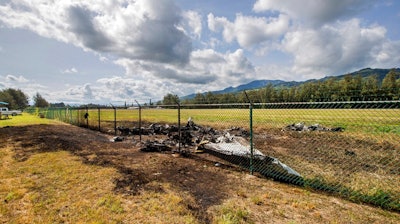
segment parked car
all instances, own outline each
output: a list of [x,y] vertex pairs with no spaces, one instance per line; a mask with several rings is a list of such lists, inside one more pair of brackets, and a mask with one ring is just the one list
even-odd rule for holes
[[18,110],[10,110],[6,107],[0,107],[0,113],[2,117],[3,115],[6,116],[13,115],[11,116],[21,115],[22,113],[22,111]]

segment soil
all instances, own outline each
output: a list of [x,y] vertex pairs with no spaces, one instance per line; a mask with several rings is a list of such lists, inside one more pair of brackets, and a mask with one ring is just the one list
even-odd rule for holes
[[[211,218],[207,211],[211,206],[218,205],[231,196],[237,194],[238,190],[243,184],[241,178],[232,178],[233,174],[250,172],[206,153],[200,154],[191,153],[187,154],[178,154],[171,151],[163,152],[143,152],[139,149],[143,146],[139,141],[139,136],[126,137],[123,142],[114,142],[110,141],[114,136],[75,126],[63,125],[37,125],[0,128],[0,146],[13,145],[16,160],[21,161],[27,160],[34,153],[66,150],[81,158],[84,163],[89,164],[116,168],[121,175],[114,179],[114,191],[119,194],[135,195],[144,190],[162,191],[162,188],[157,188],[152,182],[168,183],[173,187],[195,199],[195,201],[185,202],[187,207],[193,212],[201,223],[211,223]],[[262,151],[273,156],[283,156],[297,152],[293,149],[302,148],[304,157],[304,151],[315,153],[315,149],[305,144],[308,142],[320,144],[327,141],[324,133],[316,141],[315,136],[302,138],[300,144],[296,133],[275,133],[256,135],[256,145],[260,147]],[[356,156],[347,154],[341,149],[341,157],[351,161],[359,157],[359,153],[355,150]],[[166,136],[142,136],[142,140],[162,138]],[[326,162],[333,163],[340,165],[342,161],[332,160],[331,156]],[[373,166],[365,167],[360,162],[359,169],[373,169]],[[344,146],[354,144],[350,140],[343,145]],[[331,140],[336,134],[329,134]],[[307,159],[312,160],[315,155]],[[373,147],[372,151],[377,150]]]
[[[149,190],[160,191],[152,184],[146,185],[153,181],[163,182],[167,183],[183,192],[188,192],[196,201],[187,205],[196,215],[199,221],[207,223],[210,221],[206,211],[210,206],[219,204],[231,191],[232,180],[228,178],[226,173],[220,170],[233,170],[240,171],[240,168],[231,166],[218,159],[206,154],[192,154],[184,156],[170,152],[152,153],[140,151],[141,145],[138,141],[139,137],[128,138],[121,142],[112,142],[113,136],[108,135],[94,131],[69,125],[33,125],[27,126],[0,128],[0,139],[7,139],[0,143],[0,147],[9,144],[14,145],[15,159],[19,161],[27,160],[34,153],[66,150],[80,157],[84,163],[117,168],[121,176],[114,179],[115,186],[114,191],[118,193],[132,195],[139,194],[141,190]],[[143,136],[143,142],[149,136]]]

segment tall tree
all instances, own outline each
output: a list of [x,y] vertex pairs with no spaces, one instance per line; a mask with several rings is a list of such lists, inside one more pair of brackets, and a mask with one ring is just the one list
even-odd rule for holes
[[8,106],[11,109],[21,109],[21,110],[27,107],[28,107],[28,96],[20,90],[18,89],[9,88],[2,91],[0,91],[0,101],[6,102],[9,103]]
[[15,101],[16,105],[15,106],[16,109],[23,109],[27,107],[28,107],[28,101],[29,97],[19,89],[15,89],[10,88],[8,91]]
[[169,93],[168,94],[164,96],[163,100],[163,104],[166,105],[174,105],[178,102],[180,102],[179,97],[176,95]]
[[262,102],[265,103],[276,102],[276,91],[271,83],[268,84],[268,85],[264,87],[261,91],[262,91]]
[[397,87],[396,78],[397,80],[397,75],[398,75],[394,69],[393,69],[391,70],[390,70],[382,81],[382,90],[386,96],[390,99],[393,98],[393,97],[397,92],[398,91],[396,87]]
[[196,104],[204,104],[205,102],[205,98],[203,94],[201,93],[196,93],[195,97],[193,98],[193,102]]
[[215,95],[211,92],[210,91],[206,93],[205,97],[206,101],[208,104],[212,104],[217,103],[217,99]]
[[13,106],[14,105],[16,104],[14,99],[13,98],[9,93],[10,92],[5,91],[1,91],[0,94],[0,100],[1,102],[5,102],[8,103],[7,107],[11,108],[9,109],[14,109]]
[[378,92],[379,88],[378,76],[375,74],[376,75],[371,75],[366,78],[362,85],[361,94],[363,98],[363,100],[375,100],[377,97]]
[[35,93],[37,94],[33,97],[34,105],[36,107],[42,108],[44,107],[48,107],[49,105],[49,104],[39,93]]

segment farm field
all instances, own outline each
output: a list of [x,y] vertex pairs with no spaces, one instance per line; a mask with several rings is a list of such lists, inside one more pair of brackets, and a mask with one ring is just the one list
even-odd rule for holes
[[[400,214],[361,204],[356,204],[346,200],[315,191],[277,182],[267,179],[249,175],[248,171],[236,168],[207,154],[195,154],[187,158],[165,153],[142,153],[136,142],[109,142],[112,136],[89,130],[25,114],[20,117],[15,117],[6,125],[0,124],[0,157],[2,169],[0,171],[0,212],[0,223],[168,223],[264,223],[268,222],[281,223],[397,223],[400,219]],[[214,166],[216,161],[221,162],[222,166]],[[24,125],[20,125],[19,119],[24,119]],[[28,119],[36,124],[29,125]]]

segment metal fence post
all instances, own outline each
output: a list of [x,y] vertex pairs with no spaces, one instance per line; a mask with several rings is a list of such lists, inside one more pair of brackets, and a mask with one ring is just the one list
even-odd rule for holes
[[179,138],[178,145],[178,151],[180,154],[181,150],[181,121],[180,123],[181,118],[180,109],[180,105],[179,101],[175,99],[175,102],[178,106],[178,134]]
[[100,111],[100,107],[98,107],[98,130],[101,131],[101,124]]
[[142,135],[141,120],[141,106],[138,102],[138,101],[135,100],[135,101],[137,104],[139,108],[139,140],[141,144],[142,141]]
[[81,108],[78,108],[77,111],[77,124],[80,128],[81,124]]
[[250,172],[253,176],[253,169],[254,171],[253,164],[253,158],[254,156],[253,149],[254,151],[253,146],[253,105],[251,102],[249,107],[250,109],[250,116],[249,114],[250,118],[250,151],[251,155],[250,160]]
[[250,172],[252,176],[254,171],[253,162],[254,156],[253,139],[253,104],[247,94],[245,90],[244,92],[246,97],[249,103],[249,120],[250,138]]
[[181,123],[180,120],[181,122],[181,117],[180,108],[181,110],[180,105],[180,104],[178,101],[178,133],[179,137],[178,150],[180,154],[181,150]]
[[86,123],[86,128],[89,128],[89,117],[88,110],[88,106],[86,106],[86,111],[85,115]]
[[116,119],[116,107],[115,107],[111,104],[112,107],[114,111],[114,134],[117,135]]

